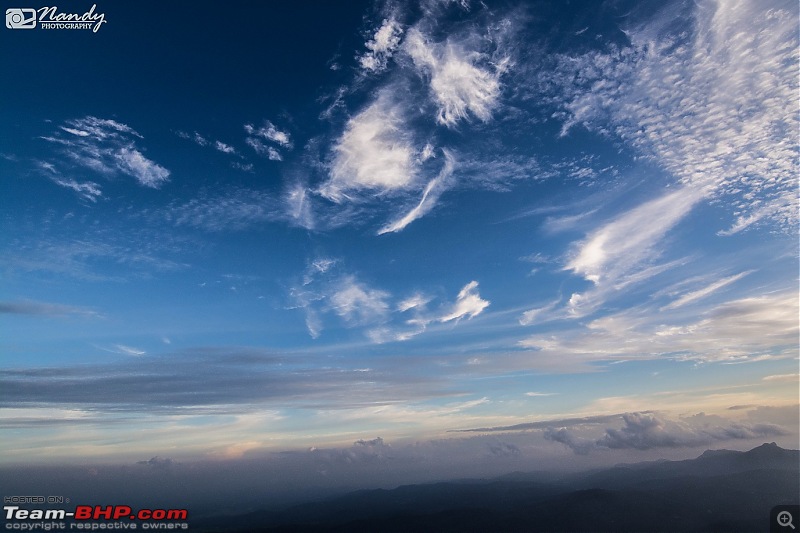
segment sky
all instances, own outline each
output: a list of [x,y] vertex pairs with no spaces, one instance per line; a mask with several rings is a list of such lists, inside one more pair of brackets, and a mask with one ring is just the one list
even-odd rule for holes
[[[309,483],[363,461],[382,470],[445,477],[459,464],[482,474],[538,467],[695,456],[705,448],[748,449],[767,441],[798,448],[798,4],[790,1],[385,1],[376,2],[97,2],[105,21],[89,30],[2,28],[0,50],[6,73],[0,92],[0,395],[3,465],[106,464],[158,466],[196,461],[277,460]],[[88,1],[57,5],[59,12],[83,13],[93,6]]]

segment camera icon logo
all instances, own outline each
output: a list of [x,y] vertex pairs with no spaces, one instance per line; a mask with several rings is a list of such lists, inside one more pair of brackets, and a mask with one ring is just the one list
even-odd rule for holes
[[32,29],[36,27],[36,10],[31,8],[10,8],[6,10],[6,27],[10,29]]

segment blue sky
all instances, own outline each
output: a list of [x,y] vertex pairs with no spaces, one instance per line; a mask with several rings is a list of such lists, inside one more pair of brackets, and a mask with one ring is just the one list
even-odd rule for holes
[[797,443],[798,344],[797,145],[797,4],[793,2],[422,2],[160,3],[97,3],[108,21],[97,30],[0,30],[7,74],[2,85],[0,282],[3,462],[17,463],[134,460],[158,455],[182,459],[231,458],[286,450],[394,447],[395,452],[443,439],[466,456],[500,453],[530,459],[595,455],[626,459],[710,447],[750,447],[766,440]]

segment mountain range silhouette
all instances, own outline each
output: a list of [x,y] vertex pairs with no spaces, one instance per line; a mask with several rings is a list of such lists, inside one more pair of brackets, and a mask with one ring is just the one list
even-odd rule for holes
[[297,505],[283,509],[207,519],[191,526],[202,531],[269,532],[317,533],[322,532],[412,532],[425,531],[448,532],[645,532],[710,532],[721,531],[740,532],[769,531],[770,510],[776,505],[797,504],[800,499],[800,451],[782,449],[774,443],[766,443],[749,451],[709,450],[694,459],[679,461],[659,461],[617,465],[612,468],[554,478],[553,474],[517,472],[489,480],[457,480],[437,483],[403,486],[390,490],[363,490],[324,500]]

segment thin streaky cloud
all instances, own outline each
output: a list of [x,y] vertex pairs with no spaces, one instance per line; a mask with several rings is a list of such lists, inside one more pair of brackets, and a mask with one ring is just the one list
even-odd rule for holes
[[[41,136],[42,139],[62,147],[62,152],[74,163],[106,177],[122,174],[133,178],[142,186],[159,190],[169,180],[171,171],[145,156],[139,145],[143,142],[143,136],[125,124],[116,121],[89,116],[82,119],[69,120],[65,123],[70,127],[61,127],[53,136]],[[90,200],[99,196],[97,187],[87,183],[81,184],[73,179],[62,179],[60,185],[71,188],[83,197]],[[55,167],[49,170],[62,174],[66,172]],[[68,133],[71,137],[65,139],[62,132]]]
[[688,319],[684,316],[674,318],[657,313],[644,314],[642,309],[633,309],[595,319],[587,324],[563,331],[557,336],[543,334],[532,336],[520,341],[519,346],[534,349],[538,359],[557,361],[566,357],[589,364],[617,361],[668,358],[680,361],[721,362],[725,363],[788,358],[797,356],[796,337],[800,332],[796,318],[800,310],[796,293],[789,291],[727,301],[717,305],[695,319]]
[[687,293],[659,310],[663,311],[677,308],[701,299],[727,286],[752,273],[754,271],[747,271],[721,279],[701,289]]
[[422,197],[417,205],[401,218],[385,226],[378,231],[378,235],[382,235],[386,233],[393,233],[401,231],[412,222],[424,216],[432,210],[438,200],[439,196],[448,188],[450,179],[453,173],[455,162],[454,158],[448,150],[443,150],[445,161],[444,166],[437,176],[428,183],[423,191]]
[[99,197],[102,197],[102,190],[98,184],[93,182],[88,182],[80,183],[73,179],[65,179],[53,178],[52,181],[58,185],[72,190],[82,198],[91,202],[95,203]]
[[117,344],[112,347],[118,352],[125,355],[136,356],[141,356],[146,354],[147,352],[143,350],[125,345]]
[[762,380],[764,381],[768,381],[772,382],[777,381],[784,381],[791,382],[800,380],[800,374],[796,373],[792,374],[782,374],[765,376]]

